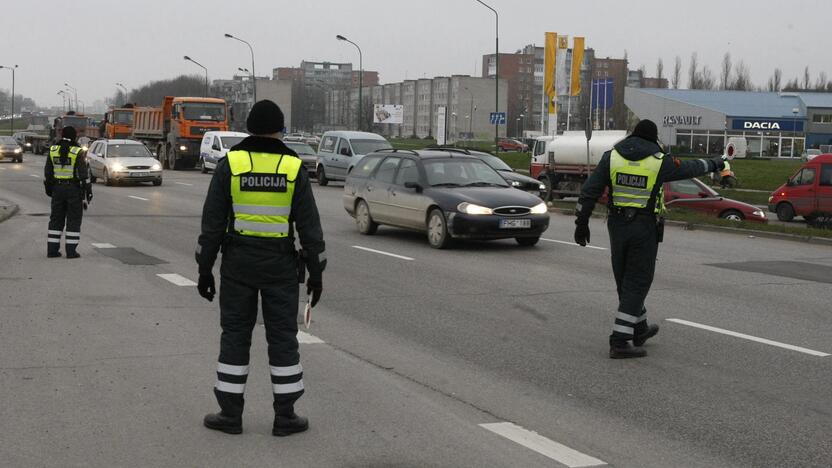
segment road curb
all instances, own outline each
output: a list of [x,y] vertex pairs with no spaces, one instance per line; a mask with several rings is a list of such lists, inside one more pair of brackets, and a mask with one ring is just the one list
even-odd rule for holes
[[0,200],[0,223],[12,217],[17,213],[19,208],[18,205],[7,202]]
[[[690,223],[682,221],[677,221],[667,220],[665,225],[673,226],[692,231],[697,230],[713,232],[717,232],[756,237],[801,242],[828,246],[832,247],[832,238],[828,238],[811,236],[804,236],[792,234],[771,232],[712,225]],[[555,213],[568,216],[574,216],[574,210],[555,208],[550,208],[550,213]],[[607,217],[606,214],[601,214],[593,213],[591,218],[598,218],[603,219]]]

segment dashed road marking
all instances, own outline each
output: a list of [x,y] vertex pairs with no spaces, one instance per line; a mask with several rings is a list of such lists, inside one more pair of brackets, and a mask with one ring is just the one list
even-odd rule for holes
[[571,468],[603,466],[606,462],[582,453],[571,448],[509,422],[481,424],[479,426],[497,434]]
[[364,247],[355,245],[351,247],[361,250],[388,256],[408,261],[413,261],[414,258],[409,257],[391,253],[374,249]]
[[193,184],[186,183],[180,182],[175,182],[175,184],[186,186],[193,186]]
[[29,174],[30,177],[39,178],[40,178],[40,176],[35,174]]
[[[583,247],[573,242],[564,241],[545,238],[540,238],[540,240],[548,242],[555,243],[577,247]],[[609,249],[601,247],[586,245],[585,248],[597,250],[607,250]]]
[[129,198],[130,198],[143,201],[149,201],[149,199],[141,197],[130,195],[129,194]]
[[182,276],[178,274],[157,274],[157,276],[170,282],[178,286],[195,286],[198,284],[191,280]]
[[298,331],[297,338],[299,343],[306,344],[322,344],[326,342],[317,337],[308,333],[302,331]]
[[697,323],[679,319],[669,318],[667,321],[702,329],[726,335],[748,340],[807,354],[819,357],[825,357],[830,356],[830,354],[801,347],[787,344],[763,338],[753,336],[707,325]]
[[94,248],[103,249],[109,249],[116,248],[115,246],[109,243],[91,243],[91,244]]

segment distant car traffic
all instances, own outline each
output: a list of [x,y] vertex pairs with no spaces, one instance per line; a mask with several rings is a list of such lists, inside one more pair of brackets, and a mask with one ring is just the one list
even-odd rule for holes
[[823,154],[821,150],[819,149],[808,149],[803,152],[801,159],[805,162],[806,162],[810,161],[817,156]]
[[12,136],[2,136],[0,139],[0,160],[7,158],[11,158],[14,162],[21,163],[23,160],[23,149],[19,143]]
[[202,172],[206,173],[210,170],[214,170],[219,160],[225,157],[229,149],[250,135],[246,133],[230,131],[210,131],[205,133],[201,141],[200,148],[200,152],[198,165],[200,166]]
[[391,149],[392,145],[383,137],[374,133],[350,131],[329,131],[324,134],[318,149],[317,179],[320,186],[326,186],[330,180],[345,180],[350,171],[364,156],[375,151],[385,149]]
[[498,140],[497,146],[498,146],[500,150],[507,151],[528,151],[529,147],[524,143],[520,141],[515,139],[502,138]]
[[536,179],[526,176],[515,171],[499,157],[485,152],[463,150],[468,154],[483,161],[495,170],[513,187],[529,193],[538,196],[546,189],[546,186]]
[[105,139],[92,142],[87,152],[87,159],[90,170],[90,176],[93,183],[100,178],[105,185],[112,185],[124,182],[152,182],[155,187],[163,183],[162,167],[145,145],[138,141],[119,139]]
[[823,154],[815,157],[810,161],[802,165],[793,176],[789,178],[785,184],[777,188],[771,195],[768,202],[768,210],[776,213],[779,220],[784,221],[790,221],[796,216],[802,216],[807,222],[812,223],[820,216],[832,216],[832,154]]
[[304,167],[307,171],[310,177],[314,177],[316,175],[317,165],[317,155],[313,147],[302,141],[290,141],[284,140],[285,145],[296,152],[302,161]]
[[428,243],[435,248],[445,248],[455,239],[497,239],[514,238],[521,246],[534,246],[549,224],[548,208],[539,197],[512,188],[495,170],[478,158],[440,149],[429,149],[419,151],[386,150],[372,153],[361,160],[347,177],[343,199],[345,210],[355,218],[359,231],[364,234],[373,234],[381,224],[415,230],[427,233]]
[[697,179],[688,179],[665,183],[663,187],[666,207],[671,210],[678,207],[695,211],[707,215],[733,221],[747,221],[764,223],[768,222],[765,212],[761,209],[752,205],[723,197],[704,183]]

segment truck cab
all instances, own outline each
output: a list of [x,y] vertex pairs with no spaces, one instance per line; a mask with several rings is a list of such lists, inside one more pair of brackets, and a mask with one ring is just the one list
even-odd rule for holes
[[108,139],[122,139],[129,138],[132,133],[134,115],[134,111],[132,105],[119,108],[110,108],[105,115],[105,126],[104,133]]
[[181,166],[193,168],[199,159],[201,142],[205,133],[212,131],[228,131],[227,105],[223,99],[209,98],[181,97],[172,98],[167,97],[165,101],[163,108],[167,133],[167,149],[174,154],[168,156],[168,167],[177,168]]
[[790,221],[796,216],[802,216],[807,222],[812,223],[819,217],[832,217],[832,154],[824,154],[815,157],[810,161],[804,164],[781,186],[774,191],[769,198],[768,210],[775,213],[780,221]]

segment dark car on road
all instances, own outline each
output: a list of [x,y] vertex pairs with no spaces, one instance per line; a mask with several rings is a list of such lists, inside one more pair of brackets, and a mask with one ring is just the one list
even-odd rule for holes
[[299,156],[302,161],[303,166],[307,171],[310,178],[314,178],[317,170],[317,154],[315,149],[307,143],[303,141],[293,141],[284,139],[284,144],[294,151]]
[[0,139],[0,160],[8,158],[19,163],[23,161],[23,149],[13,137],[9,136],[2,136]]
[[538,196],[547,188],[538,180],[516,172],[499,157],[489,153],[474,151],[462,150],[469,154],[481,160],[487,164],[495,170],[513,187]]
[[491,167],[476,157],[442,149],[417,150],[385,150],[372,153],[361,160],[347,177],[343,199],[346,211],[355,218],[360,232],[364,234],[374,234],[380,224],[426,232],[430,246],[444,249],[455,239],[499,239],[514,238],[521,246],[535,245],[549,224],[548,208],[537,196],[514,189]]

